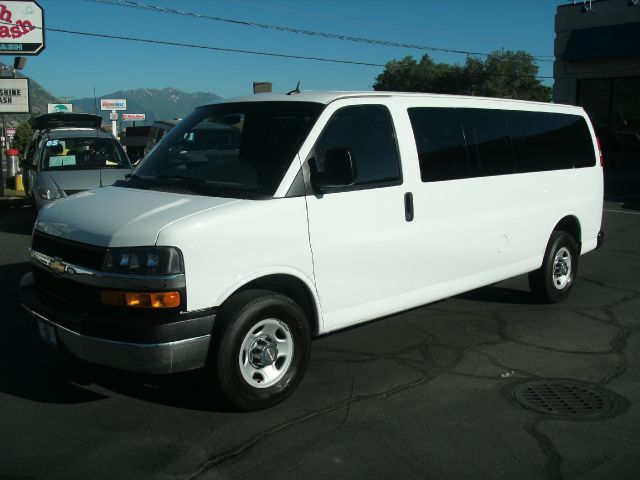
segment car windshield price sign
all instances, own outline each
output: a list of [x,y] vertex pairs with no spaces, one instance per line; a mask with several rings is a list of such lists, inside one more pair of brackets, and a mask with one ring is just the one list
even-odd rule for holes
[[12,55],[17,56],[38,55],[45,49],[44,26],[44,10],[34,1],[24,1],[0,0],[0,55]]

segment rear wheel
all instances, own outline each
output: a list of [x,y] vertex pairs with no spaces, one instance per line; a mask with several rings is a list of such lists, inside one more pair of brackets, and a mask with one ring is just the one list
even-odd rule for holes
[[265,290],[248,290],[235,295],[221,307],[214,331],[213,347],[209,358],[208,373],[218,385],[223,394],[231,404],[242,410],[257,410],[277,404],[287,398],[299,384],[306,369],[309,357],[311,333],[306,315],[299,305],[290,298],[281,294]]
[[541,301],[548,303],[557,303],[564,300],[569,294],[573,286],[577,273],[579,253],[577,244],[573,236],[563,231],[553,231],[545,253],[542,266],[537,270],[529,274],[529,284],[532,291]]

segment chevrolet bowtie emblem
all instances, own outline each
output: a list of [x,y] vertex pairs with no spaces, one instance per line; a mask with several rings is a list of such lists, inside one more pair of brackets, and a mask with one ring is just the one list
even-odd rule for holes
[[55,260],[51,260],[48,266],[50,270],[51,270],[55,273],[59,274],[63,274],[66,270],[66,265],[59,261],[54,259]]

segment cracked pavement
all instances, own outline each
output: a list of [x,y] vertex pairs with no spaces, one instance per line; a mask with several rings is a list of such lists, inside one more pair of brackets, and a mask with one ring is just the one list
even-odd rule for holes
[[[557,305],[538,305],[529,293],[525,275],[315,340],[310,365],[301,386],[288,401],[274,408],[249,414],[230,411],[221,403],[201,395],[201,377],[192,373],[169,377],[147,377],[57,360],[34,340],[16,305],[17,280],[28,268],[26,257],[32,218],[27,206],[5,205],[0,209],[0,275],[4,310],[0,322],[0,478],[93,479],[241,479],[251,477],[323,479],[437,478],[572,479],[640,479],[640,208],[607,201],[604,214],[605,246],[580,258],[579,276],[569,300]],[[538,414],[515,405],[510,392],[521,382],[542,379],[562,379],[591,384],[611,395],[615,408],[610,414],[588,420]]]

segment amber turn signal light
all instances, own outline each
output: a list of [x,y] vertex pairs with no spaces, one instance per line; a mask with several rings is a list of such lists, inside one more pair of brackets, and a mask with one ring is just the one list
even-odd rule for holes
[[100,296],[102,304],[124,307],[139,308],[174,308],[179,306],[181,297],[179,292],[133,292],[111,291],[101,291]]

